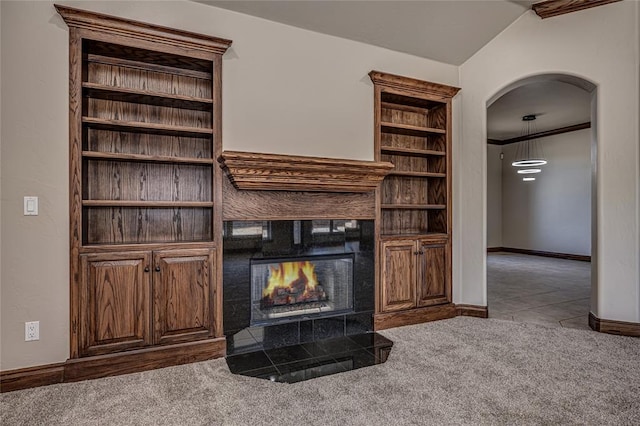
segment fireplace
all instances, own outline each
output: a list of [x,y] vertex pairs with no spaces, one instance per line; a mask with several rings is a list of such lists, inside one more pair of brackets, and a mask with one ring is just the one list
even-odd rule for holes
[[374,310],[374,222],[370,220],[337,220],[228,221],[224,222],[223,321],[228,354],[244,353],[259,349],[269,349],[364,333],[372,331],[372,317]]
[[251,326],[288,321],[294,317],[313,318],[328,314],[332,315],[353,312],[353,281],[354,253],[334,255],[319,255],[295,258],[260,259],[251,261]]

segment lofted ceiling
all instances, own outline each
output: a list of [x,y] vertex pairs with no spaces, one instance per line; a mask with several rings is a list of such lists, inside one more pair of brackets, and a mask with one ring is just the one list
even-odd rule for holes
[[194,0],[200,3],[230,10],[305,29],[382,47],[454,65],[460,65],[531,7],[532,1],[488,0],[445,0],[411,1],[394,0],[380,1],[317,1],[312,0],[284,1],[239,1]]
[[[266,19],[300,28],[382,47],[454,65],[462,64],[492,39],[540,0],[447,0],[405,1],[401,0],[369,1],[336,0],[256,1],[237,0],[233,1],[193,0],[200,3]],[[522,135],[522,115],[537,114],[536,131],[546,131],[590,121],[590,95],[584,90],[570,84],[557,81],[548,81],[529,84],[507,93],[491,105],[487,113],[487,138],[503,140]]]

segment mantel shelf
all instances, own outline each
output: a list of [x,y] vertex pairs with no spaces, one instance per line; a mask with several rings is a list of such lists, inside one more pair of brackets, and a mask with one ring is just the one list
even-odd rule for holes
[[392,163],[300,156],[224,151],[218,160],[236,188],[242,190],[316,191],[321,192],[351,192],[358,193],[374,191],[382,180],[394,167]]

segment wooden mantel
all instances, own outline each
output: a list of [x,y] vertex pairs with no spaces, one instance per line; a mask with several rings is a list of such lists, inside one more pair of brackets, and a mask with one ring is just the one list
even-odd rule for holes
[[299,191],[344,192],[362,193],[374,191],[381,181],[394,167],[392,163],[302,156],[255,153],[232,151],[224,151],[218,159],[233,185],[240,190]]

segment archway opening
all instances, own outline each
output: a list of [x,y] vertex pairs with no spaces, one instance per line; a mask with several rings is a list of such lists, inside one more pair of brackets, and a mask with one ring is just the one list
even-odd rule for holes
[[[561,74],[544,74],[521,79],[505,86],[487,102],[487,236],[487,300],[490,317],[562,327],[587,329],[589,312],[597,302],[596,191],[597,140],[596,135],[597,91],[594,84],[579,77]],[[512,166],[519,145],[537,143],[548,163],[538,168],[541,172],[531,175],[518,174],[519,168]],[[535,116],[536,124],[534,131],[526,130],[523,120],[530,119]]]

